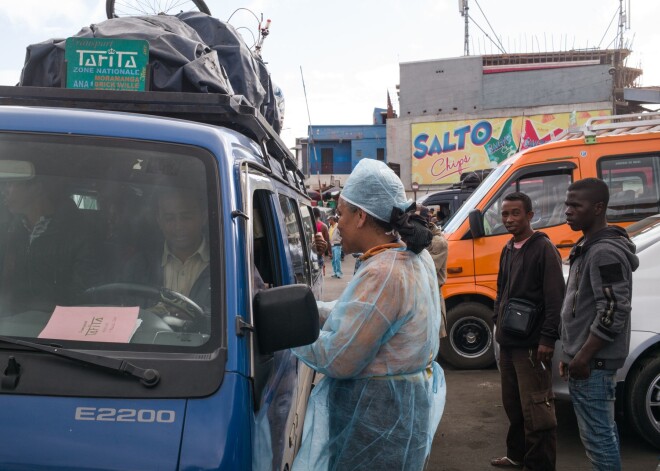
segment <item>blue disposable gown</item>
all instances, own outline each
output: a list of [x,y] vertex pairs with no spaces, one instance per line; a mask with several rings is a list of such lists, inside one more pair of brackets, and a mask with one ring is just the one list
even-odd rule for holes
[[434,360],[439,347],[439,334],[441,319],[440,300],[434,263],[426,250],[417,255],[404,248],[384,250],[364,261],[348,286],[328,313],[318,340],[311,345],[294,349],[294,353],[303,361],[325,376],[313,390],[305,419],[302,444],[292,470],[343,470],[363,469],[386,470],[421,470],[430,451],[432,441],[444,408],[446,390],[443,370]]

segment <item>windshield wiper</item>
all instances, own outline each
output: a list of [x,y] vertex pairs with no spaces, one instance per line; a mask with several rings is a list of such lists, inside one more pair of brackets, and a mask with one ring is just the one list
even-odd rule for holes
[[125,360],[79,352],[55,346],[47,345],[39,343],[20,340],[10,337],[0,336],[0,342],[8,343],[26,347],[35,350],[66,358],[86,364],[96,366],[129,375],[138,378],[143,385],[147,387],[153,387],[157,385],[160,379],[160,375],[158,371],[154,369],[143,369]]

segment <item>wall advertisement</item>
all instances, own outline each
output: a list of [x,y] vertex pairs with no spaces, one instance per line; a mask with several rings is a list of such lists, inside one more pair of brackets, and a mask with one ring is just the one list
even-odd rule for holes
[[560,113],[500,118],[477,119],[456,121],[417,123],[411,125],[412,147],[411,151],[412,165],[412,181],[421,184],[442,184],[459,182],[461,172],[494,167],[507,158],[519,151],[550,141],[570,126],[584,124],[588,118],[611,115],[610,110],[596,110],[586,112]]

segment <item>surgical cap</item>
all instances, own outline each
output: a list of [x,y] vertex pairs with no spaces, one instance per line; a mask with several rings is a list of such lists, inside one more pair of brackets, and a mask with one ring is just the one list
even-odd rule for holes
[[403,185],[398,176],[384,163],[377,160],[364,158],[358,163],[347,180],[340,196],[349,203],[360,208],[372,216],[382,221],[389,222],[392,210],[395,206],[404,212],[412,204],[412,200],[407,200]]

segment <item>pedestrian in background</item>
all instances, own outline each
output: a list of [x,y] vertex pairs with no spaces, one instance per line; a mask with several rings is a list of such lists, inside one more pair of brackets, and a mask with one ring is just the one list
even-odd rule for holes
[[442,321],[440,333],[440,337],[443,338],[447,336],[446,325],[446,307],[444,299],[442,295],[442,288],[445,283],[447,275],[446,266],[448,254],[448,242],[442,232],[441,228],[437,227],[433,220],[432,212],[430,210],[424,211],[425,207],[420,210],[420,215],[429,221],[429,227],[432,233],[432,239],[431,244],[427,248],[434,262],[435,267],[438,280],[438,287],[440,295],[442,314]]
[[337,219],[334,215],[329,218],[330,226],[328,230],[330,239],[332,254],[333,277],[339,278],[343,277],[341,260],[342,244],[341,245],[342,238],[338,226]]
[[[552,387],[552,360],[555,342],[559,337],[560,314],[564,293],[564,283],[559,252],[546,234],[532,229],[531,222],[534,215],[531,199],[525,193],[516,192],[505,195],[501,207],[501,218],[503,224],[512,237],[501,252],[497,285],[497,295],[494,305],[494,322],[496,326],[496,339],[500,347],[500,369],[503,406],[510,422],[506,440],[507,452],[505,456],[491,459],[491,465],[499,467],[512,467],[538,471],[554,470],[556,463],[556,420]],[[526,326],[515,322],[526,316],[529,322]]]
[[365,158],[358,163],[346,182],[338,203],[339,227],[346,253],[362,253],[362,265],[329,312],[320,312],[323,327],[315,343],[292,350],[300,359],[324,376],[313,390],[306,415],[301,448],[294,462],[293,470],[422,470],[430,452],[432,441],[443,411],[446,391],[443,370],[434,360],[439,348],[440,307],[438,292],[428,287],[437,283],[433,261],[425,248],[430,244],[431,234],[423,220],[414,214],[414,203],[406,198],[403,184],[393,171],[381,161]]
[[623,228],[607,225],[606,213],[609,200],[609,192],[606,183],[593,177],[573,182],[568,188],[566,199],[566,220],[571,229],[584,233],[569,254],[570,268],[566,297],[561,312],[563,353],[559,365],[560,374],[568,381],[569,391],[577,419],[582,442],[594,470],[621,470],[619,438],[615,418],[615,371],[623,366],[629,351],[632,284],[632,273],[639,265],[634,246]]

